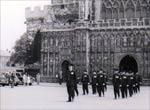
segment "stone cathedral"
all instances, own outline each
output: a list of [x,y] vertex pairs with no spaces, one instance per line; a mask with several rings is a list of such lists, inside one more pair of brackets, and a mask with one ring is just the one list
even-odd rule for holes
[[63,74],[63,78],[65,79],[65,75],[68,68],[68,64],[72,63],[77,74],[77,76],[81,76],[84,70],[87,70],[90,75],[94,71],[104,70],[110,78],[114,72],[114,69],[117,69],[121,71],[129,71],[138,72],[143,78],[145,82],[150,82],[150,0],[51,0],[50,5],[45,6],[41,9],[40,7],[36,7],[32,10],[31,8],[26,8],[25,15],[26,13],[26,19],[27,31],[31,36],[35,36],[38,31],[40,31],[41,44],[40,57],[40,72],[42,81],[49,82],[56,82],[56,75],[62,70]]

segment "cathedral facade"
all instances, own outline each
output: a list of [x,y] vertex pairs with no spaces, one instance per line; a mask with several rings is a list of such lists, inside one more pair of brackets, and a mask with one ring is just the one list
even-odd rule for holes
[[40,70],[43,81],[51,82],[55,82],[57,74],[62,70],[64,79],[65,79],[65,74],[68,68],[68,64],[70,63],[74,64],[74,67],[78,77],[86,70],[87,70],[90,75],[94,71],[104,70],[111,79],[112,74],[113,76],[114,69],[118,69],[121,71],[129,71],[138,72],[143,78],[146,83],[150,81],[150,0],[52,0],[51,5],[45,6],[43,10],[39,9],[39,7],[35,7],[35,10],[33,11],[29,8],[26,9],[26,17],[27,31],[31,36],[35,36],[36,32],[40,30],[41,44],[41,50],[40,54],[41,58],[40,62],[41,66]]

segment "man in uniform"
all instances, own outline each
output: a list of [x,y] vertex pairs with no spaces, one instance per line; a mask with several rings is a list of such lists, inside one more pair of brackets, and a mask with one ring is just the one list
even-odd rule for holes
[[132,97],[133,93],[133,84],[134,80],[133,76],[133,72],[130,72],[130,73],[127,78],[128,78],[128,83],[129,87],[128,88],[130,97]]
[[136,93],[137,93],[137,89],[136,82],[137,84],[136,79],[136,75],[134,73],[133,78],[133,92]]
[[121,76],[121,83],[122,87],[121,85],[122,98],[127,98],[127,76],[124,71]]
[[96,72],[93,72],[92,79],[92,83],[91,81],[92,87],[92,93],[95,94],[96,94],[96,85],[97,81],[96,83],[97,79],[97,75]]
[[73,70],[73,65],[71,64],[69,64],[69,72],[68,72],[66,80],[67,80],[66,83],[67,81],[67,86],[68,98],[68,102],[70,102],[74,100],[74,96],[75,96],[74,92],[74,88],[76,81],[76,75],[74,71]]
[[84,71],[84,72],[81,79],[83,92],[83,94],[84,96],[86,91],[87,95],[89,93],[88,86],[89,80],[89,76],[87,72],[88,71]]
[[103,71],[104,77],[104,82],[105,86],[104,84],[104,90],[107,91],[107,82],[108,78],[105,71],[104,73]]
[[102,72],[102,70],[100,70],[97,76],[97,81],[98,85],[97,88],[99,95],[100,98],[102,93],[104,97],[104,84],[105,86],[104,81],[104,76]]
[[113,74],[113,80],[114,94],[116,100],[118,96],[118,99],[120,97],[120,93],[119,89],[121,84],[120,79],[120,74],[119,76],[118,71],[115,71],[115,74]]
[[[77,96],[79,95],[78,87],[77,83],[78,85],[78,82],[76,78],[76,82],[74,88],[75,91]],[[75,76],[77,77],[77,75]],[[76,72],[75,71],[75,73],[76,73]]]
[[139,76],[138,72],[135,74],[136,78],[136,86],[137,92],[140,92],[140,84],[142,83],[142,79],[140,75]]

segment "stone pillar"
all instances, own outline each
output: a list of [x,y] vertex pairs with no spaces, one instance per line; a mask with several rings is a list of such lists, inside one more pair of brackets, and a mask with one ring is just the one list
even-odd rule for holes
[[89,72],[89,66],[90,52],[90,40],[89,31],[87,30],[85,31],[86,39],[86,67],[88,74]]

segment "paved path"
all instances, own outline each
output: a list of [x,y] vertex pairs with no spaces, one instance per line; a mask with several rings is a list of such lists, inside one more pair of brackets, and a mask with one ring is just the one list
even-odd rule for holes
[[81,109],[98,109],[102,110],[107,109],[111,110],[113,109],[115,110],[130,109],[138,110],[136,109],[143,110],[149,110],[150,108],[150,87],[141,87],[141,92],[133,96],[126,99],[122,99],[114,100],[113,90],[113,86],[108,86],[108,89],[106,93],[105,92],[105,97],[98,97],[98,94],[94,95],[91,94],[91,86],[89,91],[90,91],[89,95],[82,95],[82,89],[80,84],[79,88],[79,92],[80,92],[79,96],[75,98],[74,102],[68,103],[67,100],[67,93],[66,89],[65,84],[61,85],[49,83],[43,83],[38,86],[39,85],[34,85],[29,87],[21,86],[16,87],[12,89],[8,86],[4,87],[0,87],[0,110],[6,109],[17,110],[26,110],[31,109],[29,110],[35,109],[33,110],[58,109],[62,109],[66,110],[66,109],[70,110]]

